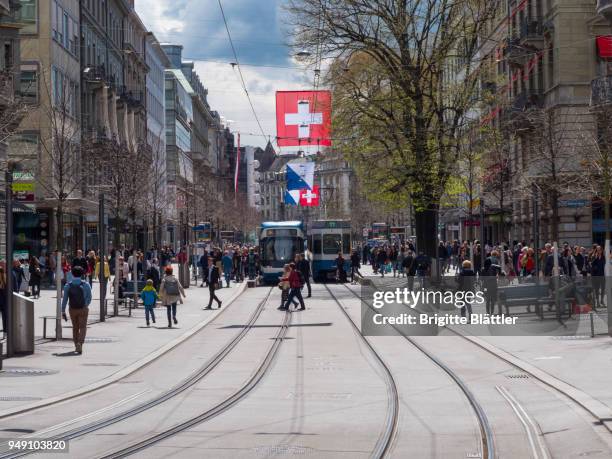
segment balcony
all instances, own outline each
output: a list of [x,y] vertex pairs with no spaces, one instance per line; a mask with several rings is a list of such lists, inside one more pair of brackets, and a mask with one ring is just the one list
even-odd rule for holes
[[504,56],[507,60],[510,65],[516,67],[520,67],[524,66],[527,61],[527,58],[530,52],[522,46],[519,38],[511,38],[505,40],[506,44],[504,48]]
[[541,118],[536,111],[544,108],[544,97],[540,90],[528,90],[517,95],[512,102],[512,105],[504,111],[502,118],[502,122],[506,128],[514,133],[522,131],[532,130],[539,124],[538,120]]
[[525,47],[539,50],[544,48],[544,28],[541,20],[537,19],[524,19],[519,26],[519,36],[520,44]]
[[121,87],[119,91],[119,96],[121,101],[125,102],[129,107],[137,109],[140,108],[144,108],[144,92],[137,90],[130,90],[125,87]]
[[598,0],[597,3],[597,14],[604,16],[607,20],[612,22],[612,0]]
[[607,76],[594,79],[591,83],[591,100],[590,105],[593,107],[605,105],[612,103],[612,76]]

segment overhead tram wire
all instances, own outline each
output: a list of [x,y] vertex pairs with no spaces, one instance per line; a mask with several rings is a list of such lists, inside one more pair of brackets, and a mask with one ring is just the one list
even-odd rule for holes
[[229,41],[235,60],[235,67],[237,67],[243,89],[247,97],[251,109],[260,130],[261,134],[264,139],[269,140],[264,131],[258,116],[255,109],[246,85],[244,77],[242,73],[236,50],[234,46],[229,27],[222,4],[221,0],[218,0],[218,2],[224,23],[228,36]]

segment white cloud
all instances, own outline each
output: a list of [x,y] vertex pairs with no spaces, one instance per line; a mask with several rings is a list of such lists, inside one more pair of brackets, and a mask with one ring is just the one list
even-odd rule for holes
[[[196,62],[196,69],[209,90],[208,99],[212,109],[216,110],[227,119],[235,121],[231,125],[231,130],[241,132],[242,145],[249,144],[263,147],[268,141],[260,135],[260,130],[241,85],[237,71],[228,64],[201,62]],[[256,68],[243,66],[242,70],[256,112],[265,134],[270,136],[273,143],[276,131],[275,91],[279,90],[305,89],[307,85],[299,82],[307,74],[303,71],[290,69],[266,68]]]
[[[194,61],[202,82],[209,91],[208,100],[211,107],[227,119],[235,121],[231,125],[232,131],[240,131],[242,143],[264,147],[269,139],[261,137],[259,128],[241,85],[237,71],[228,64],[234,62],[216,1],[206,0],[136,0],[137,10],[146,26],[155,33],[160,41],[169,41],[184,45],[184,59]],[[282,47],[282,38],[278,34],[278,14],[269,14],[270,9],[276,13],[277,5],[276,0],[225,0],[224,5],[239,57],[244,63],[282,65],[295,66],[295,61],[288,59],[288,50]],[[312,85],[312,72],[291,68],[243,66],[241,67],[252,101],[265,133],[274,141],[276,131],[275,94],[277,90],[306,89]],[[197,58],[225,62],[219,63],[198,60]],[[274,46],[273,39],[280,46]]]

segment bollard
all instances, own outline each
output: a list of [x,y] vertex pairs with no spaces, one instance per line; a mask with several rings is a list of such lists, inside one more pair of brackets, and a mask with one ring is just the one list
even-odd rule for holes
[[593,338],[595,337],[594,320],[594,315],[593,311],[590,311],[589,314],[590,322],[591,334],[591,338]]

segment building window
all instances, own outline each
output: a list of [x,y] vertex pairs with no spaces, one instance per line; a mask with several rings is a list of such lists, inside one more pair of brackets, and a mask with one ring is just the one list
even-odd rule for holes
[[11,41],[4,42],[3,51],[0,57],[1,58],[0,65],[0,70],[4,71],[8,70],[12,67],[13,63],[13,46]]
[[34,70],[22,70],[20,76],[20,94],[25,103],[36,103],[38,100],[38,89],[37,72]]
[[37,0],[21,0],[21,6],[19,10],[19,21],[25,25],[19,30],[21,34],[37,34]]

